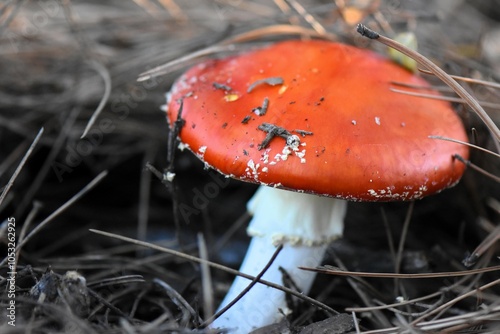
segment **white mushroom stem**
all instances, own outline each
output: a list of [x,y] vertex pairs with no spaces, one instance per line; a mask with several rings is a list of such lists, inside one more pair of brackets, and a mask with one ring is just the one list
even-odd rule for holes
[[[347,206],[346,201],[261,186],[248,204],[248,210],[253,216],[247,230],[252,239],[240,269],[244,273],[255,276],[264,268],[274,253],[277,245],[284,244],[282,251],[261,279],[283,285],[282,274],[278,268],[283,268],[291,277],[303,294],[308,294],[316,274],[298,269],[299,266],[314,267],[320,265],[329,242],[339,237],[343,230],[343,222]],[[223,328],[232,329],[232,333],[248,333],[255,329],[278,322],[286,314],[292,312],[287,308],[284,292],[257,283],[248,293],[212,324],[212,328]],[[251,281],[237,276],[220,307],[224,307],[249,285]]]

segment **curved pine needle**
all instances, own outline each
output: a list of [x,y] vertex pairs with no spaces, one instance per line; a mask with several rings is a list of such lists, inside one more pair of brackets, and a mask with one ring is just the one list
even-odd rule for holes
[[18,175],[24,166],[34,149],[38,143],[44,131],[44,128],[41,128],[32,143],[28,150],[24,156],[16,169],[5,187],[0,195],[0,205],[1,205],[7,194],[12,186]]
[[[500,83],[493,82],[484,80],[470,78],[461,76],[453,75],[448,75],[451,77],[456,80],[471,83],[477,84],[497,89],[500,89]],[[423,73],[431,75],[435,74],[431,71],[419,68],[418,70]]]
[[500,141],[500,130],[494,122],[485,111],[476,99],[443,70],[421,54],[408,48],[401,44],[370,29],[362,24],[358,24],[357,31],[363,36],[376,40],[389,47],[393,48],[418,62],[418,63],[427,68],[437,77],[453,89],[460,97],[464,99],[471,108],[479,117],[483,121],[490,131],[493,137],[498,141]]
[[410,279],[427,279],[432,278],[453,277],[468,276],[466,275],[480,274],[488,272],[500,271],[500,266],[494,266],[490,267],[466,270],[461,271],[447,272],[425,273],[412,274],[390,273],[357,272],[351,271],[345,271],[332,266],[323,266],[318,268],[300,267],[300,269],[314,272],[322,274],[342,276],[362,277],[379,278],[387,278]]
[[235,45],[215,45],[210,47],[197,51],[191,53],[185,56],[178,58],[159,66],[153,68],[140,74],[137,80],[139,82],[149,80],[156,77],[164,75],[193,63],[193,61],[201,59],[204,57],[215,54],[225,52],[235,52]]
[[[20,249],[35,235],[41,230],[50,222],[61,213],[72,205],[91,190],[107,175],[108,171],[103,171],[98,175],[89,183],[82,189],[66,202],[46,218],[40,223],[21,241],[17,243],[16,248],[16,252]],[[4,265],[7,261],[7,256],[0,262],[0,266]]]
[[321,34],[313,30],[298,26],[290,25],[274,25],[256,29],[236,35],[223,41],[218,44],[191,53],[187,55],[173,60],[165,64],[156,67],[140,74],[137,81],[141,82],[156,77],[164,75],[181,68],[187,66],[208,56],[224,52],[229,52],[229,53],[241,51],[236,49],[236,43],[242,43],[252,41],[266,36],[277,35],[294,35],[321,38],[331,40],[336,40],[335,36],[331,34]]
[[490,173],[474,164],[469,160],[464,159],[464,158],[457,154],[456,153],[453,157],[463,163],[468,167],[473,169],[478,172],[490,178],[498,183],[500,183],[500,177],[497,176],[491,173]]
[[[408,90],[402,90],[398,89],[390,88],[390,91],[398,93],[405,94],[411,96],[426,98],[430,99],[441,100],[449,102],[460,103],[466,104],[467,103],[464,99],[457,97],[437,95],[435,94],[428,94],[406,91]],[[483,107],[495,109],[500,109],[500,104],[498,103],[489,102],[483,101],[478,101]]]
[[[179,257],[186,259],[186,260],[198,263],[205,263],[210,266],[217,269],[222,270],[233,275],[241,276],[251,281],[256,278],[255,277],[216,263],[198,258],[194,256],[177,251],[154,244],[137,240],[116,234],[94,229],[89,229],[89,231],[97,234],[116,239],[136,245],[142,246]],[[335,315],[336,311],[324,304],[314,299],[294,290],[285,287],[265,280],[260,279],[258,282],[292,295]]]
[[448,141],[468,146],[475,149],[480,150],[484,152],[492,155],[498,158],[500,158],[500,154],[496,153],[492,151],[476,145],[466,142],[451,138],[435,135],[431,135],[427,137],[431,139],[436,139]]
[[93,60],[90,64],[100,75],[103,79],[104,83],[104,93],[99,104],[87,124],[83,133],[80,138],[81,140],[86,136],[93,125],[101,113],[108,101],[111,94],[112,85],[111,84],[111,77],[106,67],[102,63]]
[[246,42],[255,40],[264,37],[284,35],[295,35],[300,36],[313,37],[325,39],[332,40],[332,41],[337,39],[335,35],[327,33],[320,33],[314,30],[299,26],[293,25],[284,24],[282,25],[273,25],[255,29],[250,31],[239,34],[233,37],[231,37],[221,42],[221,44],[229,44]]

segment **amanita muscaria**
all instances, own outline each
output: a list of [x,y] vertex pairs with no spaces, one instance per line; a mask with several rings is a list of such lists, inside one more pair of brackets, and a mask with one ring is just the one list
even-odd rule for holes
[[[347,201],[410,201],[438,192],[457,183],[464,171],[464,165],[453,158],[455,154],[468,158],[467,146],[428,137],[441,136],[466,141],[467,137],[460,119],[446,102],[391,92],[390,87],[394,82],[425,87],[430,86],[425,80],[373,52],[333,42],[293,40],[282,42],[260,49],[221,59],[208,60],[191,68],[175,82],[169,95],[167,116],[171,123],[176,120],[182,100],[185,124],[179,134],[181,141],[205,163],[226,176],[262,185],[247,205],[253,217],[247,232],[253,237],[240,271],[254,276],[263,269],[278,244],[284,244],[283,250],[264,276],[265,280],[281,283],[282,274],[277,267],[285,268],[303,293],[307,294],[314,278],[314,273],[298,270],[299,266],[315,267],[320,263],[328,243],[341,235]],[[257,284],[212,326],[232,328],[241,333],[275,322],[288,312],[283,292]],[[251,282],[243,278],[236,278],[222,305],[228,303]],[[437,94],[429,88],[424,92]]]

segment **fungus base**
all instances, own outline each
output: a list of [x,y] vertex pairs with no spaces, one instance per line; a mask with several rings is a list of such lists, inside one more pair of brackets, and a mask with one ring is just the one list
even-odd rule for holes
[[[261,186],[247,206],[253,217],[247,232],[253,237],[245,258],[240,268],[241,272],[255,276],[265,267],[275,251],[277,244],[283,243],[284,247],[271,266],[263,276],[264,280],[283,285],[282,273],[278,268],[283,268],[290,276],[302,293],[308,294],[316,273],[301,271],[298,267],[303,266],[314,267],[320,264],[326,250],[328,243],[342,234],[346,205],[345,201],[265,187]],[[257,283],[248,293],[224,314],[214,322],[213,327],[231,329],[238,333],[247,333],[254,329],[278,322],[286,314],[290,313],[285,301],[285,294],[281,291]],[[221,308],[229,303],[251,283],[248,279],[237,277],[221,305]]]

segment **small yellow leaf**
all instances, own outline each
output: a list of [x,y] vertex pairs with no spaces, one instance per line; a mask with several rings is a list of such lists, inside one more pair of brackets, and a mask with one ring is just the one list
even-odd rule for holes
[[224,96],[225,101],[227,102],[231,102],[235,101],[239,99],[239,96],[236,94],[228,94]]
[[[389,57],[396,62],[414,73],[417,69],[417,62],[411,58],[405,55],[394,49],[389,48],[388,53]],[[418,46],[417,39],[414,33],[410,32],[403,32],[405,33],[400,33],[396,35],[393,39],[411,49],[416,51]]]
[[364,12],[360,10],[360,9],[353,6],[349,6],[344,8],[343,8],[341,13],[344,19],[347,24],[352,26],[357,24],[361,22],[365,16]]

